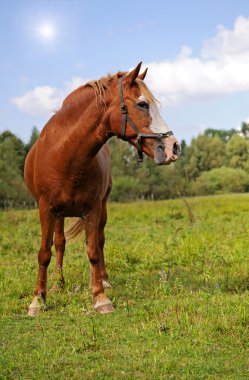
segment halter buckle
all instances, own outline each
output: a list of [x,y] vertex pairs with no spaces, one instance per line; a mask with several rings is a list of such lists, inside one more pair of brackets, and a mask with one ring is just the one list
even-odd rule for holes
[[128,110],[127,112],[127,106],[123,103],[121,103],[120,106],[121,106],[121,110],[122,114],[127,114]]

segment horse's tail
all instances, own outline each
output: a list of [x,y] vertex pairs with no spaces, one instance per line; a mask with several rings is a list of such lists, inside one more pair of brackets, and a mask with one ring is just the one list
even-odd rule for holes
[[66,240],[77,240],[79,236],[85,229],[85,221],[81,218],[73,218],[69,225],[66,229],[65,232],[65,236]]

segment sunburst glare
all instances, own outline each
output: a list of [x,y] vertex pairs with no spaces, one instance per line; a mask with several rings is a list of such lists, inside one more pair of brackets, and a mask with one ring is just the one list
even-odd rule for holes
[[62,21],[61,14],[57,13],[39,12],[30,13],[25,16],[24,25],[24,29],[28,38],[39,48],[45,49],[53,52],[55,48],[57,48],[62,36],[65,25],[65,16]]
[[44,22],[40,22],[36,27],[36,34],[41,43],[52,44],[56,38],[57,36],[57,29],[56,24],[50,21],[46,21]]
[[38,30],[37,30],[39,35],[41,39],[47,40],[51,40],[55,38],[56,34],[55,26],[53,24],[49,23],[45,23],[38,26]]
[[36,39],[39,42],[46,45],[53,45],[53,44],[58,37],[59,30],[58,28],[58,24],[55,20],[51,20],[51,17],[46,17],[48,18],[38,20],[36,21],[36,25],[33,27],[34,35],[33,35]]

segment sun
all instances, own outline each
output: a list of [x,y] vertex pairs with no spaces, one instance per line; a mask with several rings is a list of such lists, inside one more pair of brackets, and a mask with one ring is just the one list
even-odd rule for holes
[[29,40],[39,48],[46,50],[53,50],[57,47],[63,33],[64,27],[62,22],[61,15],[56,13],[40,12],[33,13],[27,14],[23,29],[25,33]]
[[55,39],[57,36],[57,32],[56,25],[50,21],[51,22],[46,21],[48,22],[43,22],[37,25],[36,30],[37,37],[41,40],[40,41],[48,43],[52,43]]
[[53,25],[51,24],[46,24],[40,25],[39,30],[38,28],[40,37],[48,40],[53,39],[55,36],[55,29]]

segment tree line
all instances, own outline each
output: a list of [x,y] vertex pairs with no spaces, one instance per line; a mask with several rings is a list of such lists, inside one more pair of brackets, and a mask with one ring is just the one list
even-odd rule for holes
[[[243,122],[239,130],[231,129],[232,130],[207,129],[201,134],[192,140],[189,145],[183,140],[181,144],[181,156],[177,162],[169,166],[157,166],[145,156],[143,165],[139,168],[136,163],[137,151],[127,143],[114,138],[109,141],[112,159],[113,188],[110,200],[120,202],[131,201],[141,199],[164,199],[182,196],[190,196],[216,194],[230,192],[245,192],[249,190],[249,124]],[[39,135],[39,131],[34,127],[28,143],[26,144],[12,132],[6,131],[0,134],[0,208],[19,207],[34,207],[34,202],[27,191],[23,178],[23,171],[25,159],[31,147]]]
[[37,128],[33,127],[29,141],[26,145],[23,141],[10,131],[5,131],[0,134],[0,209],[4,209],[12,207],[31,207],[35,205],[34,201],[29,194],[23,179],[24,161],[30,149],[38,137],[39,136],[39,132]]

